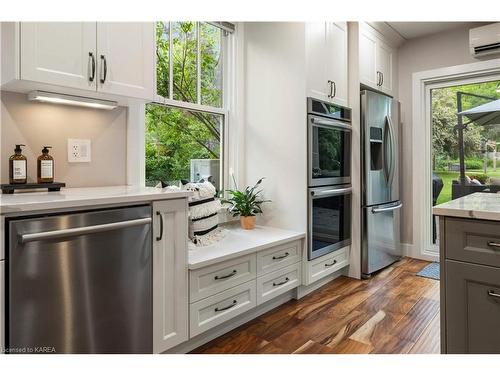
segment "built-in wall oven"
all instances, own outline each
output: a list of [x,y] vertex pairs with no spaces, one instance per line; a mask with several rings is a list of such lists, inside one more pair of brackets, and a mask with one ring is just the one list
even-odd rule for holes
[[308,186],[313,187],[340,184],[346,184],[351,183],[351,109],[320,101],[312,98],[308,98]]
[[351,227],[352,189],[350,185],[341,185],[337,186],[329,186],[325,187],[309,188],[309,234],[308,259],[311,260],[344,247],[351,244]]
[[308,98],[307,108],[308,150],[308,259],[311,260],[340,249],[351,244],[351,213],[352,207],[351,166],[351,109],[310,98]]

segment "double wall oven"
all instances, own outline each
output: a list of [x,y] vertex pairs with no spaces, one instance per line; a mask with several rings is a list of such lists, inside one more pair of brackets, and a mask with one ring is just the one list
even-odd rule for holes
[[307,118],[308,134],[308,235],[309,242],[308,251],[308,259],[311,260],[351,244],[351,138],[352,134],[351,121],[351,109],[320,101],[312,98],[308,98],[308,114]]

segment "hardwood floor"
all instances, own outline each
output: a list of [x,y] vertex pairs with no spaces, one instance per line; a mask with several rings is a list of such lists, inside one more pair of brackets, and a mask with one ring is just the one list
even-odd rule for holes
[[386,353],[439,353],[439,281],[415,276],[428,262],[408,258],[404,258],[399,262],[384,270],[369,280],[357,280],[342,276],[298,301],[293,300],[196,349],[191,353],[269,353],[349,354]]

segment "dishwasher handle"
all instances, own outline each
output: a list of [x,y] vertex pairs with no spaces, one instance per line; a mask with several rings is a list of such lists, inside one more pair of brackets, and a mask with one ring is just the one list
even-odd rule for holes
[[109,231],[147,224],[151,223],[151,218],[141,218],[132,220],[109,223],[83,227],[64,229],[44,232],[24,234],[20,235],[18,239],[21,244],[37,241],[39,241],[84,235],[89,234]]

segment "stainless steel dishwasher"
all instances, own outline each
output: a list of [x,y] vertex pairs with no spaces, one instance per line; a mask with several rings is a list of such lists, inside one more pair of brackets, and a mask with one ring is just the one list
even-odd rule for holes
[[50,215],[9,220],[9,248],[7,256],[7,326],[6,345],[9,352],[34,353],[40,352],[71,353],[152,353],[152,269],[151,208],[147,206],[132,207],[56,215]]

